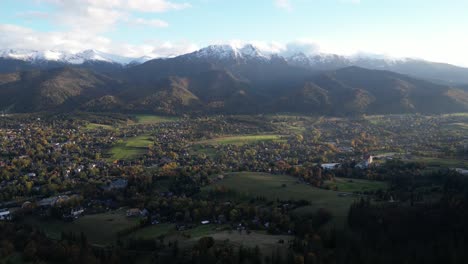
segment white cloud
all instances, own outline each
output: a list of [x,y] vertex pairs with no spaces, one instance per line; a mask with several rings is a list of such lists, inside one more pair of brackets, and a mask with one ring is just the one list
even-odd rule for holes
[[194,51],[198,49],[198,46],[189,42],[166,42],[154,40],[149,40],[137,45],[133,45],[128,43],[116,42],[108,38],[82,31],[58,32],[38,32],[28,28],[7,24],[0,24],[0,47],[19,49],[52,50],[62,50],[72,52],[78,52],[87,49],[95,49],[100,51],[124,56],[133,57],[149,56],[152,57],[169,57]]
[[292,6],[290,0],[275,0],[275,6],[281,9],[287,10],[288,11],[292,11]]
[[39,2],[48,3],[54,7],[54,12],[47,12],[29,11],[16,14],[20,19],[37,19],[48,20],[53,24],[58,25],[57,29],[46,32],[40,32],[24,27],[8,24],[0,24],[0,48],[16,48],[42,50],[52,49],[76,52],[88,49],[93,49],[116,54],[135,57],[146,56],[172,56],[194,50],[194,45],[187,42],[180,43],[149,41],[136,45],[115,41],[102,35],[123,24],[134,26],[161,28],[169,27],[169,23],[161,19],[136,17],[137,13],[159,13],[191,7],[188,3],[176,2],[169,0],[35,0]]
[[137,18],[133,18],[132,13],[136,12],[155,13],[159,13],[174,10],[178,10],[190,7],[189,3],[180,3],[167,0],[38,0],[36,1],[52,4],[57,10],[49,14],[36,14],[35,18],[42,18],[51,20],[55,24],[64,26],[73,30],[77,30],[89,32],[100,33],[111,30],[118,23],[126,23],[136,25],[141,25],[155,27],[168,27],[168,23],[159,19],[154,18],[150,19]]
[[320,52],[320,45],[316,42],[312,40],[303,39],[299,39],[299,40],[294,41],[287,44],[286,47],[285,51],[283,53],[286,55],[290,55],[302,52],[303,53],[308,55],[315,54]]
[[172,10],[178,10],[187,8],[192,6],[188,3],[181,3],[165,0],[38,0],[41,2],[46,2],[50,3],[64,7],[71,7],[75,8],[79,5],[86,7],[96,7],[105,9],[109,9],[132,10],[142,12],[164,12]]
[[170,1],[162,0],[130,0],[126,1],[121,1],[124,7],[127,8],[142,12],[163,12],[171,10],[178,10],[187,8],[192,6],[188,3],[175,3]]
[[[384,38],[363,39],[358,38],[341,41],[337,39],[312,39],[304,38],[289,42],[280,42],[255,40],[245,41],[241,40],[221,41],[212,41],[199,45],[188,40],[175,42],[151,39],[143,41],[139,44],[132,44],[113,40],[93,31],[83,30],[77,27],[66,31],[39,32],[26,27],[9,24],[0,24],[0,48],[47,50],[60,50],[76,52],[88,49],[94,49],[109,53],[132,57],[150,56],[155,57],[170,57],[191,52],[209,44],[217,44],[228,43],[238,47],[250,43],[266,53],[280,53],[286,55],[298,52],[303,52],[307,54],[326,53],[345,55],[352,55],[361,52],[386,55],[396,57],[403,57],[422,58],[433,61],[446,62],[454,64],[467,66],[468,57],[466,53],[462,52],[468,45],[468,38],[460,35],[447,35],[443,38],[435,37],[429,41],[426,38],[389,41]],[[131,21],[142,24],[154,23],[157,27],[161,22],[126,18]]]

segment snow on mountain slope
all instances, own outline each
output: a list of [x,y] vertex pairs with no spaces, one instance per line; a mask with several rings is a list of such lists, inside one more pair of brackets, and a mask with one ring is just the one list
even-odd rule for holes
[[[269,52],[253,45],[248,44],[243,46],[229,45],[211,45],[194,52],[177,56],[171,56],[165,59],[178,57],[184,60],[203,60],[225,64],[252,63],[256,64],[275,63],[279,61],[288,63],[289,65],[317,70],[333,70],[349,66],[357,66],[371,69],[388,70],[411,75],[427,79],[447,80],[454,83],[468,83],[467,69],[446,64],[428,62],[420,59],[394,58],[383,55],[367,53],[360,53],[349,56],[297,50],[293,53],[287,50],[276,53]],[[131,66],[144,63],[154,58],[146,56],[134,58],[111,54],[92,49],[74,53],[56,50],[50,50],[42,51],[22,49],[0,49],[0,58],[5,58],[26,61],[33,65],[50,62],[56,62],[65,64],[80,65],[84,63],[103,62],[109,64]],[[18,68],[13,66],[6,71]]]
[[[375,66],[376,68],[380,68],[401,62],[405,62],[405,59],[397,59],[386,56],[363,53],[350,56],[346,56],[322,53],[308,54],[301,52],[291,54],[283,53],[273,54],[265,52],[251,44],[247,44],[241,47],[237,47],[233,45],[211,45],[189,54],[181,55],[192,58],[222,60],[234,60],[238,62],[244,62],[253,60],[266,62],[270,60],[274,57],[281,57],[291,64],[296,66],[319,67],[325,65],[358,65],[362,64]],[[26,61],[34,63],[49,61],[61,62],[69,64],[81,64],[94,61],[101,62],[114,63],[124,65],[129,65],[140,64],[154,58],[147,56],[136,58],[126,57],[107,53],[91,49],[75,53],[53,50],[39,51],[35,50],[17,49],[4,49],[0,51],[0,58],[6,58]]]
[[147,56],[138,58],[133,58],[110,54],[94,50],[87,50],[77,53],[73,53],[61,51],[51,50],[42,51],[21,49],[5,49],[0,51],[0,58],[3,58],[21,60],[36,63],[47,61],[53,61],[71,64],[82,64],[86,62],[98,61],[100,62],[115,63],[125,65],[132,63],[143,63],[153,58]]
[[5,50],[0,50],[0,57],[3,58],[14,59],[18,60],[31,61],[36,61],[45,60],[58,61],[63,55],[63,53],[56,51],[42,51],[44,52],[34,50],[18,49],[3,49]]
[[248,44],[240,48],[236,47],[232,45],[211,45],[207,47],[186,55],[185,56],[191,57],[193,56],[197,58],[207,59],[226,60],[234,60],[238,61],[247,60],[260,60],[265,61],[270,59],[270,56],[263,54],[259,49],[252,45]]

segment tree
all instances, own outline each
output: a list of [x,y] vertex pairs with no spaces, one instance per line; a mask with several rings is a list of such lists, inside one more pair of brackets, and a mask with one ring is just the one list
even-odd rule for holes
[[0,257],[4,258],[10,255],[14,252],[14,246],[10,241],[6,240],[2,240],[0,243]]
[[37,247],[35,241],[30,241],[26,246],[23,251],[23,253],[25,260],[30,261],[31,261],[35,260],[37,251]]

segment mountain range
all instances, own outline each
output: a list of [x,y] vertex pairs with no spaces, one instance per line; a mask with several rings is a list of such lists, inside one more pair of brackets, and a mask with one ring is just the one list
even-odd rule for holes
[[451,65],[411,59],[390,59],[382,57],[362,56],[349,57],[330,54],[312,54],[296,53],[286,56],[282,54],[266,54],[250,44],[238,49],[228,45],[213,45],[194,52],[171,58],[127,58],[90,50],[74,54],[59,52],[34,52],[22,50],[4,50],[0,52],[0,109],[7,112],[68,111],[77,110],[175,114],[190,113],[255,113],[287,112],[310,113],[337,115],[404,113],[440,113],[468,111],[468,69]]

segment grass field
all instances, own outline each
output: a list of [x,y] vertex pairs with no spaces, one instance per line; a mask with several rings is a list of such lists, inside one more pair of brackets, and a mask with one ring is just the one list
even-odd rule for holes
[[468,123],[460,122],[456,123],[453,123],[448,126],[449,128],[453,127],[457,129],[466,130],[468,130]]
[[171,117],[152,115],[137,115],[136,118],[137,120],[136,124],[154,124],[166,122],[171,122],[176,121],[179,119],[176,117]]
[[165,235],[172,232],[175,232],[175,225],[170,223],[164,223],[160,224],[154,225],[140,229],[134,232],[129,235],[130,238],[147,239],[152,239],[157,238],[160,236]]
[[447,114],[441,115],[445,117],[446,116],[450,117],[451,116],[464,117],[468,117],[468,113],[450,113],[452,114]]
[[[222,231],[208,235],[217,241],[227,241],[231,244],[237,247],[242,246],[252,248],[258,246],[264,255],[268,256],[272,254],[273,251],[283,251],[284,254],[289,245],[288,242],[294,238],[292,236],[282,235],[271,235],[263,234],[255,232],[248,234],[246,232],[240,233],[236,231],[228,232],[230,231]],[[198,241],[199,237],[195,237],[190,240],[194,242]],[[286,242],[283,244],[278,243],[280,239]]]
[[153,143],[149,136],[145,135],[144,136],[140,136],[128,138],[121,143],[119,143],[110,149],[109,154],[110,154],[109,161],[118,160],[125,160],[137,158],[137,157],[146,153],[149,145]]
[[255,143],[263,141],[286,141],[279,135],[243,135],[239,136],[228,136],[205,140],[197,142],[196,144],[207,145],[229,145],[227,144],[234,145],[242,145]]
[[218,233],[225,228],[229,227],[227,226],[221,226],[209,224],[207,225],[200,225],[194,228],[184,231],[184,233],[189,234],[191,238],[198,238],[206,236],[210,236],[216,233]]
[[[298,200],[303,199],[309,201],[312,205],[307,209],[315,211],[319,208],[326,208],[330,210],[335,217],[335,223],[339,224],[343,224],[347,216],[348,209],[355,199],[349,196],[343,197],[338,196],[338,192],[330,191],[313,187],[302,183],[298,183],[296,179],[290,176],[282,175],[274,175],[263,173],[257,173],[243,172],[241,173],[235,173],[227,175],[225,179],[214,184],[206,187],[202,190],[209,190],[219,186],[223,186],[235,190],[242,195],[254,197],[258,196],[262,196],[269,200],[274,200],[278,199],[285,200]],[[281,187],[284,183],[287,187]]]
[[115,129],[112,126],[108,125],[93,123],[88,123],[85,127],[85,129],[89,130],[100,129],[106,129],[110,130]]
[[439,167],[461,168],[468,168],[468,160],[458,159],[442,158],[422,157],[415,157],[409,161],[416,162],[422,162],[428,165],[428,166]]
[[175,228],[175,224],[169,223],[163,223],[161,224],[154,225],[140,229],[134,232],[129,235],[130,238],[153,239],[163,235],[177,235],[184,234],[188,235],[192,238],[198,238],[211,235],[219,232],[228,226],[208,225],[200,225],[193,228],[182,231],[177,231]]
[[374,181],[359,179],[336,178],[335,179],[335,183],[334,183],[337,187],[339,192],[356,192],[373,191],[381,189],[383,190],[388,188],[388,184],[386,182],[378,181]]
[[36,226],[43,231],[50,237],[56,239],[60,239],[61,233],[64,232],[72,232],[78,234],[83,232],[91,243],[99,245],[105,245],[116,241],[118,231],[120,231],[138,225],[140,219],[136,218],[130,218],[126,217],[126,209],[121,209],[119,210],[100,214],[86,215],[72,222],[64,222],[60,220],[47,219],[47,222],[34,217],[25,218],[26,223]]

